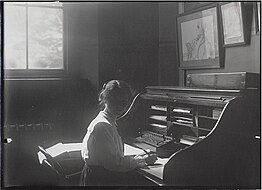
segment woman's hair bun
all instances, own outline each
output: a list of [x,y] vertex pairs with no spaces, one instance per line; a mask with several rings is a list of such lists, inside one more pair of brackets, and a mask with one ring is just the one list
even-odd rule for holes
[[103,109],[106,102],[107,102],[112,99],[117,100],[123,96],[128,96],[128,99],[131,100],[132,98],[132,91],[130,86],[127,82],[120,80],[111,80],[108,82],[103,84],[103,85],[98,97],[99,103],[99,104],[102,108]]

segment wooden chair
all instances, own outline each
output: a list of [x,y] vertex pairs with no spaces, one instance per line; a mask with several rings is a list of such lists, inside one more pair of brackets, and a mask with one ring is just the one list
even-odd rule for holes
[[38,151],[38,156],[40,164],[46,167],[51,169],[55,174],[57,176],[58,184],[58,185],[65,186],[72,186],[79,185],[80,181],[80,179],[81,171],[70,173],[65,172],[65,168],[63,168],[61,164],[44,149],[43,147],[39,146],[38,145],[39,153]]

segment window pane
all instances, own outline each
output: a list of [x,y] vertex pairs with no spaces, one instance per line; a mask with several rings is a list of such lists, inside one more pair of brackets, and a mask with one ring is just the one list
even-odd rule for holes
[[30,5],[45,6],[61,7],[62,7],[62,2],[29,2],[27,3],[30,7]]
[[28,54],[28,63],[29,69],[63,69],[63,34],[62,13],[62,9],[51,8],[37,7],[29,7],[28,10]]
[[25,7],[15,6],[10,6],[6,5],[5,7],[4,5],[4,31],[5,29],[4,36],[4,68],[13,69],[25,69],[26,67],[26,11]]

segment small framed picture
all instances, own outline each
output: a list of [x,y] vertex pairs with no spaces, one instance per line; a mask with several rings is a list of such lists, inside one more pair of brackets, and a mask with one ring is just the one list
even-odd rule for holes
[[243,45],[247,43],[247,41],[245,31],[245,25],[243,17],[244,6],[243,2],[231,2],[229,3],[222,3],[220,4],[221,16],[222,23],[223,37],[223,46],[225,47],[230,46]]

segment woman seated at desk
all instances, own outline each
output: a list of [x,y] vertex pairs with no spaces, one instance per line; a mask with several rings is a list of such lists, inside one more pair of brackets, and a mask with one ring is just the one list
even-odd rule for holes
[[104,85],[99,95],[99,102],[102,109],[91,123],[87,129],[87,132],[83,140],[82,156],[85,161],[85,165],[82,173],[81,182],[82,185],[131,185],[126,183],[132,179],[134,185],[137,175],[132,175],[134,170],[137,168],[141,168],[146,166],[146,159],[155,160],[157,159],[156,155],[147,158],[138,156],[136,157],[128,156],[124,156],[124,148],[122,140],[117,130],[116,119],[125,112],[130,104],[132,97],[131,89],[125,81],[113,80]]

